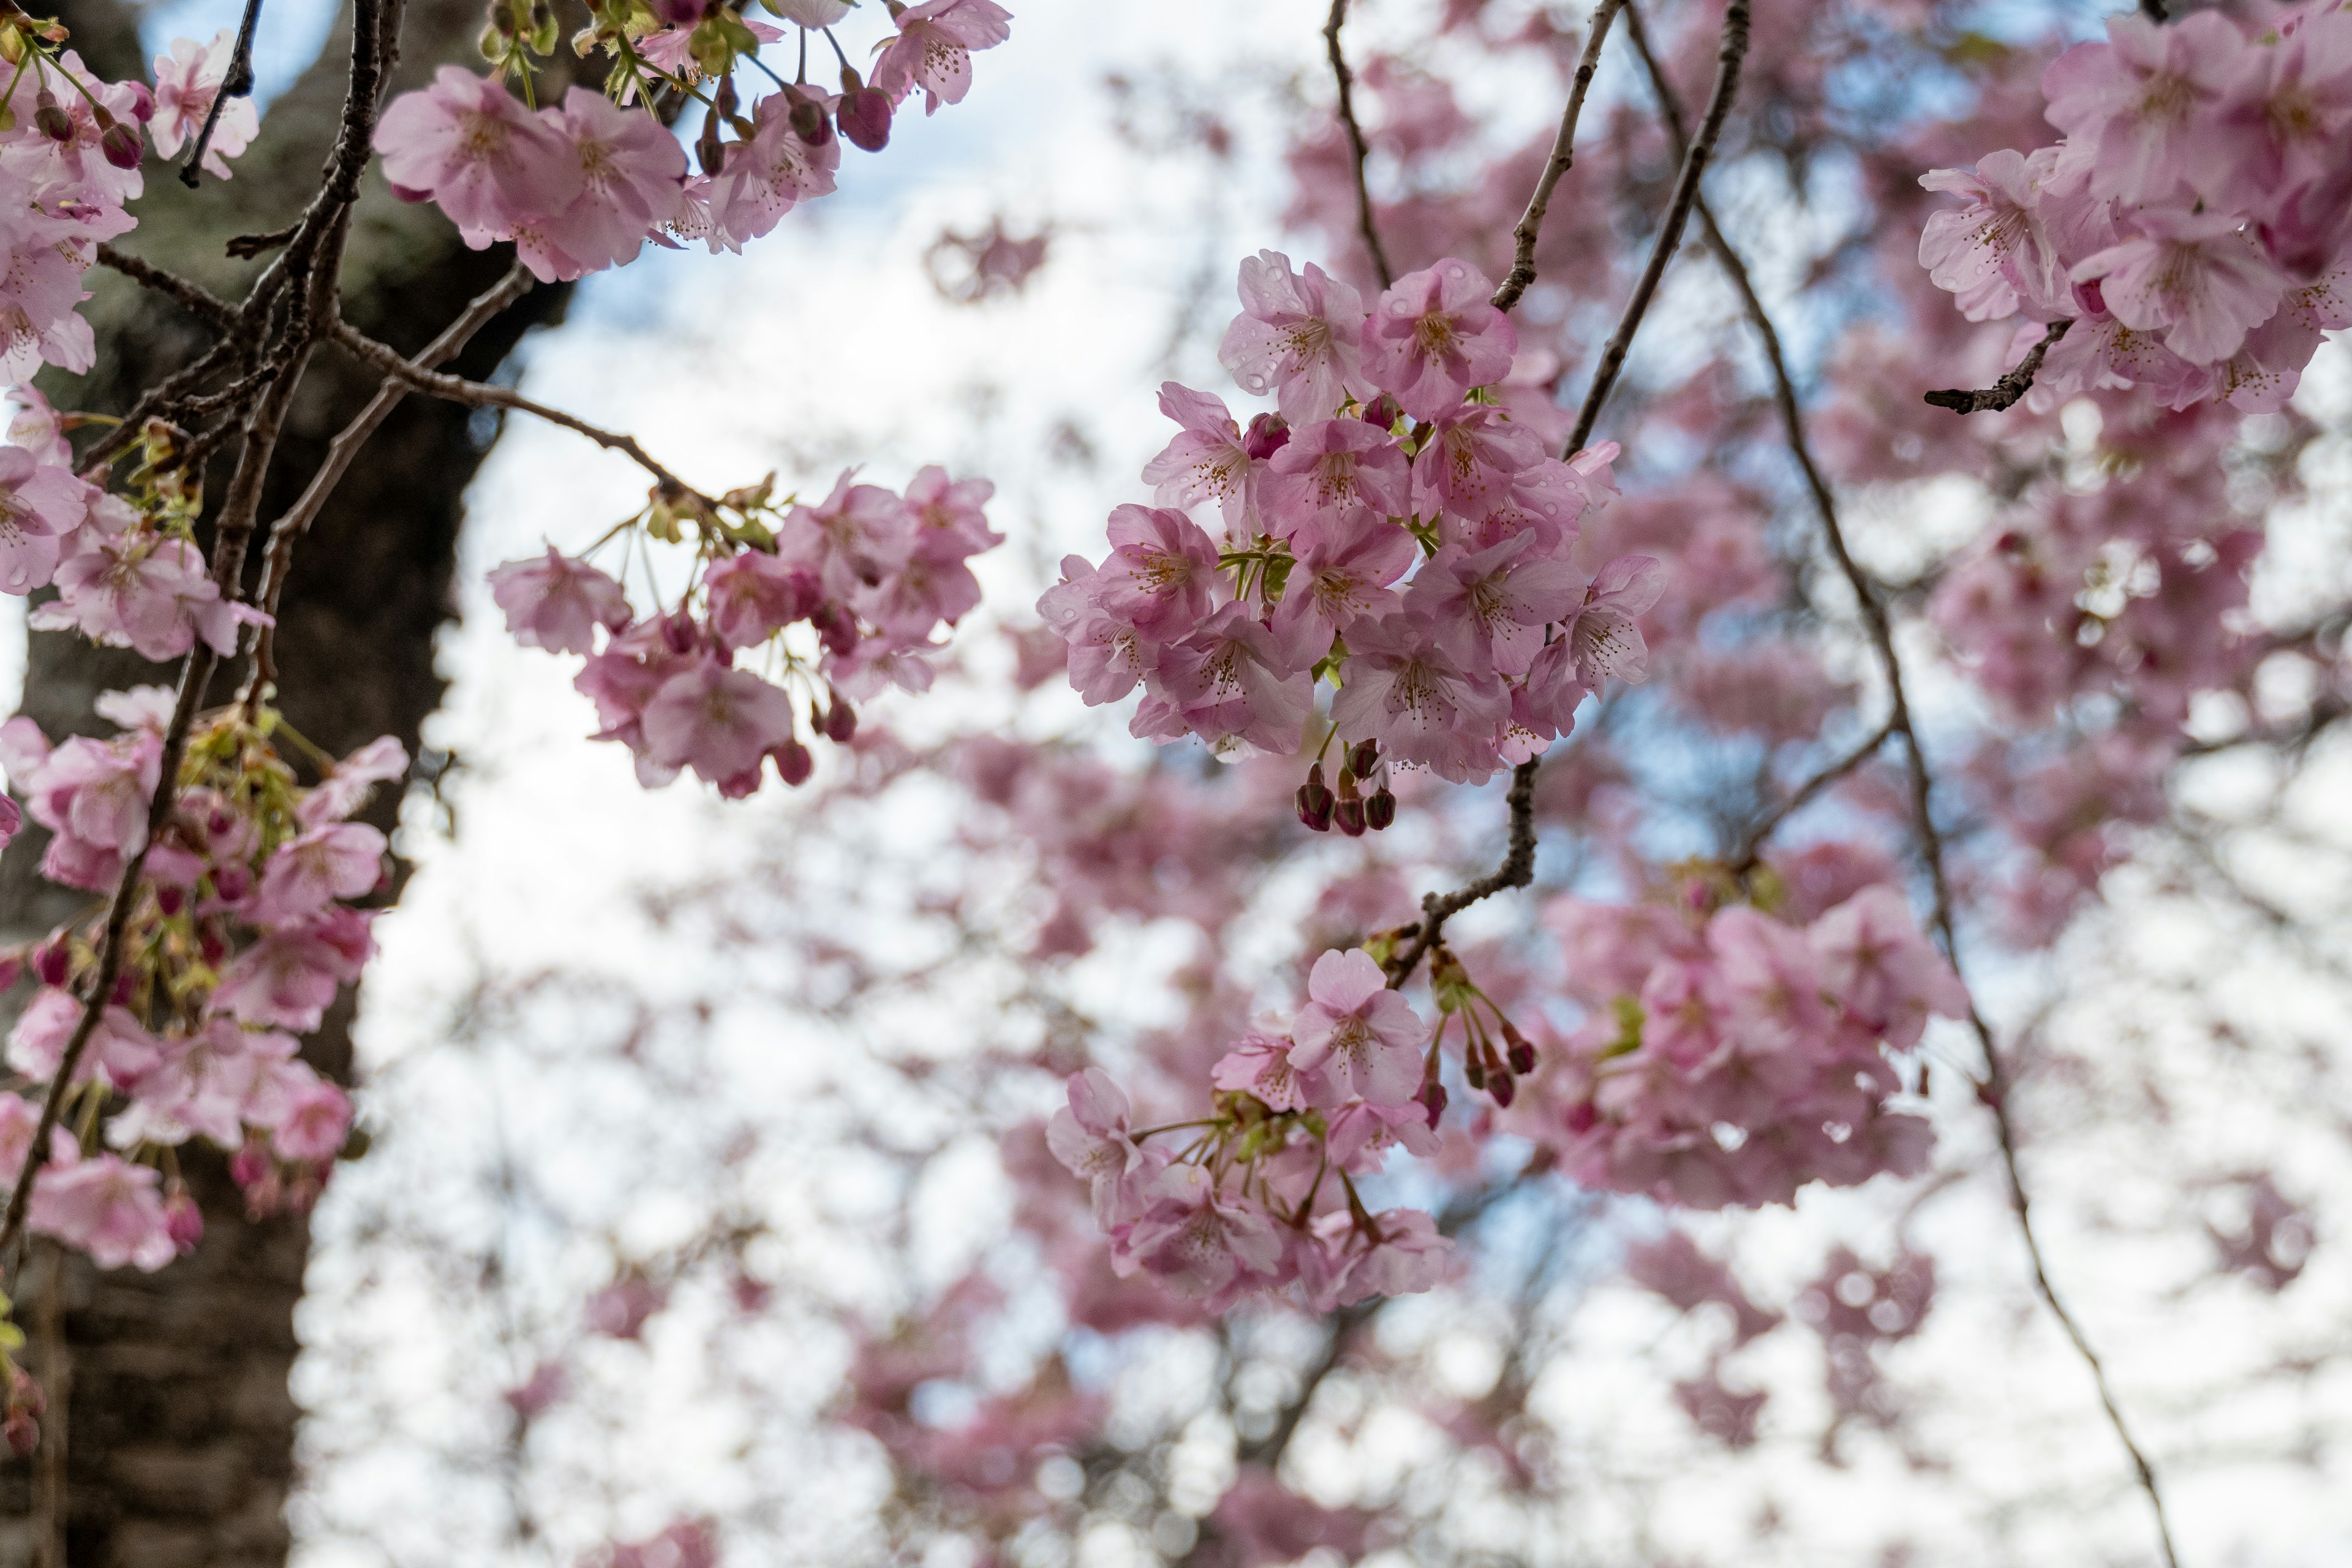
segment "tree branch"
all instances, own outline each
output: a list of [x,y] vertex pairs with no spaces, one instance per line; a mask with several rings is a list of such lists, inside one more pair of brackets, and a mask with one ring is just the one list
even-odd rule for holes
[[1540,758],[1532,758],[1516,766],[1507,795],[1509,826],[1507,855],[1496,871],[1449,893],[1423,895],[1423,920],[1398,934],[1409,944],[1387,962],[1389,987],[1401,989],[1426,952],[1440,938],[1446,921],[1475,903],[1502,891],[1532,884],[1536,847],[1532,789]]
[[1536,279],[1535,249],[1555,186],[1572,165],[1575,134],[1589,89],[1598,67],[1603,42],[1622,0],[1600,0],[1590,21],[1588,37],[1572,78],[1570,96],[1549,158],[1523,215],[1514,229],[1515,258],[1512,268],[1489,300],[1493,307],[1507,311],[1512,310]]
[[198,284],[121,250],[107,242],[98,244],[96,260],[152,291],[158,292],[225,332],[246,332],[249,327],[239,308],[217,297]]
[[[1888,614],[1874,583],[1851,554],[1832,492],[1813,457],[1779,336],[1741,259],[1702,201],[1698,206],[1710,246],[1740,297],[1764,350],[1786,438],[1811,494],[1833,559],[1855,596],[1869,637],[1888,682],[1892,708],[1886,729],[1905,740],[1913,822],[1935,894],[1931,929],[1957,973],[1959,967],[1944,842],[1932,813],[1932,773],[1907,704],[1903,668],[1894,643]],[[1971,1003],[1969,1021],[1987,1060],[1989,1080],[1979,1092],[1994,1117],[2011,1201],[2037,1291],[2091,1373],[2098,1398],[2150,1504],[2161,1549],[2169,1568],[2179,1568],[2158,1478],[2120,1410],[2101,1360],[2051,1282],[2019,1166],[2018,1142],[2007,1104],[2009,1070],[1989,1026]],[[1630,37],[1643,61],[1670,133],[1678,144],[1685,139],[1681,107],[1648,42],[1635,7],[1625,6]]]
[[1892,717],[1851,752],[1807,779],[1750,827],[1738,858],[1729,867],[1733,875],[1744,877],[1760,862],[1763,847],[1780,825],[1826,789],[1874,757],[1896,731]]
[[1989,388],[1976,390],[1950,389],[1927,392],[1923,400],[1931,405],[1948,408],[1959,415],[2006,410],[2021,399],[2032,386],[2049,349],[2063,336],[2074,321],[2071,318],[2052,323],[2043,337],[2029,351],[2018,365]]
[[338,321],[331,330],[332,342],[416,391],[448,401],[477,407],[498,406],[522,412],[583,435],[607,449],[620,451],[653,476],[666,491],[679,499],[693,497],[709,501],[649,455],[633,437],[606,430],[505,388],[419,368],[390,347]]
[[1337,84],[1339,114],[1350,145],[1360,230],[1382,289],[1393,284],[1394,276],[1376,226],[1365,173],[1370,150],[1353,106],[1353,79],[1341,47],[1339,34],[1346,17],[1348,0],[1334,0],[1323,32],[1328,58]]
[[[1728,0],[1713,90],[1696,141],[1675,138],[1681,152],[1679,174],[1650,256],[1614,334],[1605,348],[1565,452],[1570,455],[1585,447],[1664,270],[1678,247],[1688,217],[1700,195],[1700,182],[1736,94],[1748,39],[1749,0]],[[1630,28],[1639,26],[1631,5],[1625,7]]]
[[200,184],[202,162],[209,147],[225,108],[231,99],[249,96],[256,81],[252,63],[252,43],[263,0],[247,0],[228,66],[195,141],[189,149],[177,175],[182,184],[193,191]]

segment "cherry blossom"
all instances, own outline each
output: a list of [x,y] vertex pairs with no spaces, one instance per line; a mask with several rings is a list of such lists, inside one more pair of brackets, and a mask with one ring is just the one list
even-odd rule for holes
[[1411,1099],[1422,1078],[1421,1052],[1428,1032],[1409,1004],[1389,987],[1378,963],[1361,951],[1334,952],[1319,956],[1308,979],[1309,1003],[1300,1011],[1294,1031],[1297,1043],[1289,1056],[1294,1068],[1322,1072],[1341,1089],[1379,1105],[1399,1105]]
[[[176,159],[184,143],[192,143],[205,125],[227,75],[234,48],[234,32],[224,28],[206,45],[184,37],[173,40],[169,54],[154,59],[154,113],[147,128],[159,156]],[[237,97],[223,105],[207,146],[203,166],[206,172],[223,180],[232,177],[227,160],[244,152],[259,132],[259,113],[249,97]]]

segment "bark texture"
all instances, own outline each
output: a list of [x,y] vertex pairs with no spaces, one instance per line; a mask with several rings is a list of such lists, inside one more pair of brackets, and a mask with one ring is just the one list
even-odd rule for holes
[[[285,1561],[298,1410],[288,1389],[310,1233],[300,1217],[247,1222],[222,1160],[197,1153],[186,1172],[206,1214],[207,1236],[194,1255],[152,1276],[68,1263],[49,1332],[38,1308],[25,1312],[36,1373],[70,1389],[45,1423],[45,1452],[0,1468],[0,1568],[261,1568]],[[409,399],[385,422],[298,551],[281,607],[279,706],[302,733],[334,754],[388,732],[417,752],[419,727],[441,699],[433,636],[447,613],[462,494],[496,428],[462,408]],[[226,259],[228,237],[282,227],[311,195],[343,94],[349,42],[340,27],[310,73],[268,109],[261,138],[236,163],[235,177],[189,193],[151,156],[138,227],[121,246],[235,299],[261,263]],[[435,209],[401,205],[373,171],[354,223],[343,288],[346,315],[363,331],[412,352],[506,270],[510,251],[468,252]],[[207,342],[202,323],[102,269],[90,272],[99,361],[89,377],[44,381],[58,407],[115,412]],[[173,671],[59,634],[33,634],[24,708],[52,735],[107,730],[90,712],[100,690],[173,679]],[[280,445],[261,514],[264,527],[293,500],[336,432],[373,392],[376,377],[326,349],[320,352]],[[0,858],[0,942],[20,941],[89,912],[86,899],[38,881],[44,836],[30,830]],[[409,0],[396,88],[417,84],[440,61],[469,58],[481,15],[471,0]],[[68,0],[61,13],[84,57],[110,79],[144,73],[131,13],[110,0]],[[540,289],[482,333],[451,369],[488,377],[528,327],[561,311],[563,290]],[[352,1000],[347,994],[306,1052],[321,1071],[350,1080]],[[385,791],[370,816],[389,831],[398,791]],[[45,1247],[23,1282],[39,1288],[53,1265]],[[224,669],[212,696],[224,700],[245,673]]]

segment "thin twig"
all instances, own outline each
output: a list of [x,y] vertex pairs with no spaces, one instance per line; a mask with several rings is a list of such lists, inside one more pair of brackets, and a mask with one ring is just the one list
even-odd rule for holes
[[223,331],[244,331],[247,325],[239,308],[223,300],[194,282],[114,247],[111,244],[100,241],[96,253],[98,262],[127,277],[143,288],[160,293]]
[[2002,411],[2015,405],[2032,386],[2049,349],[2063,336],[2074,322],[2070,318],[2052,323],[2043,337],[2029,351],[2018,365],[1988,389],[1953,389],[1928,391],[1923,400],[1931,405],[1948,408],[1959,415]]
[[293,238],[299,228],[299,224],[269,231],[245,234],[233,237],[225,243],[225,255],[233,259],[252,259],[269,250],[284,246]]
[[1763,847],[1778,826],[1826,789],[1874,757],[1896,732],[1892,717],[1847,753],[1807,779],[1750,826],[1739,855],[1728,867],[1734,876],[1744,876],[1760,863]]
[[1571,81],[1570,96],[1549,158],[1523,215],[1514,229],[1515,253],[1514,266],[1490,299],[1491,306],[1506,311],[1512,310],[1536,278],[1535,249],[1555,186],[1572,165],[1575,135],[1587,94],[1598,67],[1603,42],[1622,0],[1600,0],[1589,25],[1589,34]]
[[252,45],[262,0],[247,0],[230,61],[223,80],[215,94],[198,135],[189,149],[178,174],[181,183],[192,191],[199,186],[202,160],[207,153],[225,107],[231,99],[248,97],[256,81],[252,63]]
[[[329,450],[299,498],[271,527],[265,578],[255,602],[271,619],[261,623],[255,644],[255,664],[245,698],[249,708],[277,679],[274,647],[275,618],[297,541],[305,534],[368,439],[411,389],[396,377],[386,376],[367,405],[331,440]],[[496,284],[474,299],[461,316],[408,362],[415,369],[429,370],[457,355],[477,333],[530,289],[536,279],[520,261]]]
[[[1604,350],[1566,450],[1569,455],[1584,448],[1667,265],[1677,249],[1691,210],[1699,199],[1701,180],[1736,93],[1748,40],[1749,0],[1731,0],[1726,8],[1714,88],[1696,140],[1682,143],[1679,174],[1652,251],[1616,331]],[[1634,20],[1628,5],[1629,26]]]
[[1353,105],[1353,79],[1340,44],[1340,31],[1346,17],[1348,0],[1334,0],[1323,32],[1328,56],[1337,84],[1339,113],[1350,145],[1360,230],[1381,287],[1386,289],[1395,279],[1377,227],[1365,172],[1370,150]]
[[1478,901],[1504,890],[1527,887],[1532,883],[1537,843],[1533,817],[1533,784],[1540,758],[1531,758],[1515,767],[1506,799],[1508,812],[1508,847],[1504,859],[1496,870],[1447,894],[1429,893],[1423,900],[1423,919],[1402,936],[1408,944],[1387,963],[1389,987],[1401,989],[1426,952],[1441,937],[1445,921]]
[[611,450],[622,452],[656,479],[668,493],[682,498],[700,495],[645,451],[633,436],[608,431],[506,388],[415,367],[392,348],[339,321],[331,331],[334,342],[420,393],[475,407],[498,406],[522,412],[573,431]]
[[[1813,456],[1779,336],[1740,258],[1702,201],[1698,209],[1714,254],[1737,289],[1765,352],[1785,437],[1811,491],[1832,554],[1853,593],[1890,690],[1889,729],[1905,740],[1914,827],[1935,895],[1930,929],[1957,973],[1959,965],[1944,840],[1932,812],[1933,776],[1907,704],[1903,670],[1882,596],[1849,550],[1833,496]],[[2037,1291],[2090,1371],[2098,1398],[2151,1506],[2161,1551],[2169,1568],[2179,1566],[2158,1478],[2119,1407],[2100,1357],[2054,1289],[2032,1221],[2029,1196],[2019,1167],[2018,1141],[2008,1106],[2009,1071],[1989,1026],[1971,1003],[1969,1021],[1987,1060],[1988,1081],[1979,1091],[1994,1118],[2011,1201]],[[1681,107],[1645,37],[1636,7],[1627,4],[1628,33],[1650,79],[1669,132],[1679,144],[1685,136]]]

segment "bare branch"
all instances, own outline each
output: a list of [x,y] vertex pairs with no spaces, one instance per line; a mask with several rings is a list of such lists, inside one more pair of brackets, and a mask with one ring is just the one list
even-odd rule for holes
[[[1565,452],[1571,454],[1586,447],[1664,270],[1679,246],[1690,212],[1699,199],[1701,180],[1736,93],[1748,40],[1749,0],[1731,0],[1727,6],[1713,90],[1696,141],[1675,138],[1681,149],[1680,173],[1647,263],[1626,306],[1619,326],[1604,350]],[[1629,26],[1636,21],[1631,5],[1626,5]]]
[[[266,575],[256,604],[273,619],[261,625],[255,646],[255,664],[245,698],[249,709],[277,678],[274,650],[275,618],[296,542],[304,535],[369,437],[409,392],[408,384],[388,375],[369,403],[331,441],[327,455],[297,501],[271,526]],[[457,355],[478,332],[534,286],[535,279],[519,261],[499,282],[473,300],[463,314],[407,363],[415,369],[429,370]]]
[[1826,789],[1874,757],[1897,731],[1892,717],[1850,752],[1807,779],[1750,827],[1738,858],[1729,865],[1734,876],[1744,876],[1760,862],[1763,847],[1779,826]]
[[1390,989],[1402,988],[1426,952],[1440,939],[1445,921],[1478,901],[1504,890],[1528,887],[1533,880],[1536,847],[1532,790],[1540,758],[1532,758],[1516,766],[1507,795],[1509,826],[1508,846],[1505,858],[1496,871],[1447,894],[1429,893],[1423,898],[1423,920],[1401,936],[1409,945],[1391,958],[1387,965]]
[[182,184],[193,191],[200,184],[202,162],[209,149],[219,121],[230,99],[248,97],[255,84],[251,46],[263,0],[247,0],[229,64],[198,134],[187,153],[177,175]]
[[[1801,409],[1776,330],[1744,264],[1702,201],[1698,207],[1710,247],[1736,289],[1764,349],[1787,441],[1811,493],[1832,558],[1853,593],[1869,637],[1887,679],[1891,703],[1888,729],[1905,739],[1914,827],[1934,890],[1931,930],[1957,972],[1959,966],[1944,841],[1932,812],[1933,775],[1907,705],[1903,668],[1895,646],[1888,615],[1877,586],[1851,554],[1833,497],[1811,451]],[[2020,1170],[2016,1132],[2007,1105],[2009,1069],[1986,1022],[1971,1004],[1969,1022],[1986,1057],[1989,1079],[1979,1094],[1993,1113],[2011,1196],[2038,1293],[2091,1373],[2099,1400],[2150,1504],[2161,1549],[2169,1568],[2179,1568],[2158,1478],[2117,1405],[2101,1360],[2051,1282]],[[1643,60],[1670,133],[1679,144],[1685,137],[1680,104],[1649,46],[1636,9],[1629,2],[1626,11],[1630,38]]]
[[601,446],[625,454],[653,476],[667,491],[679,498],[700,495],[648,454],[632,436],[611,432],[505,388],[418,368],[393,349],[339,321],[332,329],[332,342],[415,390],[444,400],[478,407],[495,406],[517,410],[579,433]]
[[1952,389],[1927,392],[1923,400],[1931,405],[1948,408],[1962,416],[1983,412],[2000,412],[2015,405],[2032,386],[2050,347],[2063,337],[2074,321],[2071,318],[2052,323],[2044,336],[2029,351],[2018,365],[1989,388],[1976,390]]
[[1394,282],[1393,273],[1376,226],[1365,174],[1369,149],[1353,105],[1353,79],[1339,38],[1346,16],[1348,0],[1334,0],[1323,32],[1328,56],[1337,84],[1339,115],[1345,129],[1351,151],[1360,230],[1383,289]]
[[240,309],[192,281],[117,248],[103,241],[97,247],[97,262],[124,275],[142,287],[163,295],[224,331],[245,331],[248,325]]
[[1515,258],[1510,271],[1490,299],[1491,305],[1505,311],[1512,310],[1536,278],[1535,249],[1555,187],[1572,164],[1575,136],[1580,115],[1610,27],[1623,0],[1600,0],[1591,19],[1589,34],[1572,79],[1570,96],[1549,158],[1523,215],[1514,229]]

